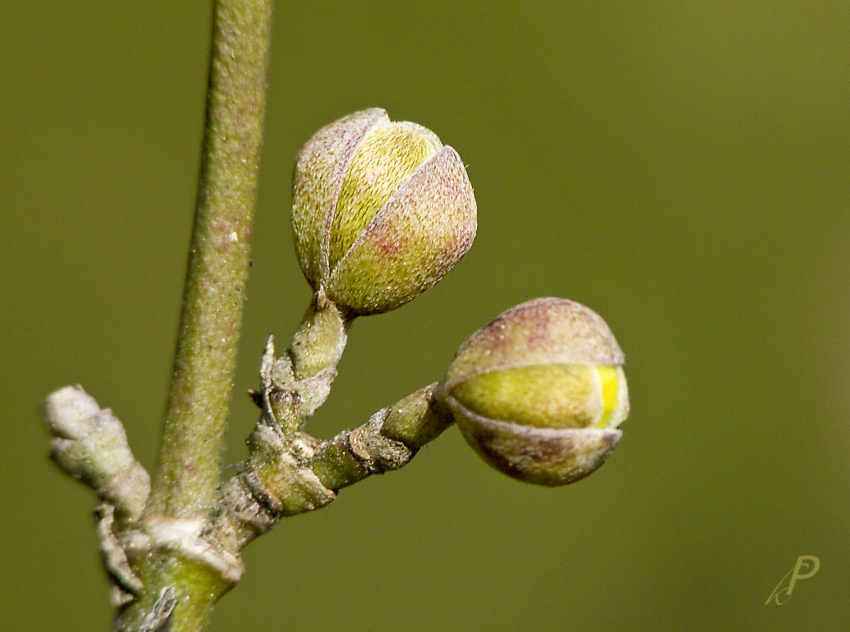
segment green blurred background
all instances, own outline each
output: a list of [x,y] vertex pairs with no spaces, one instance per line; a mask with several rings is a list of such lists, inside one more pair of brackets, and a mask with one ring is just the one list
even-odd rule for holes
[[[271,332],[286,341],[310,298],[293,256],[288,222],[290,175],[298,147],[318,128],[351,111],[374,105],[434,129],[466,161],[479,206],[479,233],[472,251],[442,283],[399,311],[356,322],[332,397],[314,420],[314,434],[328,437],[441,376],[459,343],[506,308],[535,296],[566,296],[603,314],[626,352],[633,411],[611,461],[590,478],[564,489],[540,489],[512,481],[483,465],[452,428],[406,468],[345,490],[328,509],[288,520],[246,549],[246,578],[217,608],[211,630],[845,630],[850,622],[850,438],[846,429],[850,407],[850,4],[844,1],[440,2],[278,2],[253,260],[227,458],[237,462],[257,415],[244,392],[255,385],[264,340]],[[51,467],[38,406],[50,390],[77,382],[121,417],[140,461],[154,465],[172,356],[194,198],[202,128],[211,2],[62,1],[0,3],[0,144],[2,420],[1,608],[5,630],[108,630],[111,616],[90,513],[96,503],[88,490]],[[800,554],[818,556],[822,567],[782,607],[764,603]]]

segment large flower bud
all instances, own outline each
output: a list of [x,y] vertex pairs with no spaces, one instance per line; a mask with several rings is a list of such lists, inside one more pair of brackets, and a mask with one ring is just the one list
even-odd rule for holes
[[427,129],[410,122],[391,122],[383,109],[369,109],[346,116],[317,132],[300,152],[295,170],[293,189],[292,226],[300,267],[314,290],[323,293],[345,311],[353,315],[380,313],[399,307],[439,281],[470,248],[476,231],[476,206],[470,182],[458,154]]
[[624,356],[606,323],[595,312],[575,302],[556,298],[539,298],[511,308],[471,336],[459,349],[444,379],[442,392],[467,442],[491,465],[510,476],[531,483],[554,486],[573,482],[590,474],[605,461],[622,435],[618,427],[628,415],[629,403],[626,382],[622,367]]

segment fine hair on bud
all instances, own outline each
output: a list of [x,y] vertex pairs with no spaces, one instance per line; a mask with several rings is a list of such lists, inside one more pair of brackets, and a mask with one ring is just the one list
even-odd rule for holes
[[624,355],[607,325],[599,315],[579,303],[557,298],[539,298],[511,308],[474,334],[459,348],[439,391],[451,409],[465,439],[486,462],[509,476],[531,483],[553,486],[571,483],[592,473],[606,460],[622,435],[619,427],[629,413],[628,391],[623,367]]
[[375,108],[353,113],[319,130],[304,146],[298,156],[293,182],[292,230],[299,264],[310,285],[351,316],[381,313],[400,307],[439,281],[466,253],[473,242],[477,226],[477,212],[472,187],[461,159],[452,147],[444,146],[434,132],[412,122],[391,122],[384,110]]

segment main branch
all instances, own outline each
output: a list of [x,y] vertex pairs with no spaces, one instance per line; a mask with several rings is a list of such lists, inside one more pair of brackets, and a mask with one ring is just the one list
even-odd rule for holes
[[247,278],[265,105],[272,0],[217,0],[215,10],[208,99],[200,181],[176,355],[158,472],[153,486],[151,512],[178,518],[195,518],[208,512],[218,483],[226,417],[233,384]]
[[[181,529],[192,529],[208,519],[219,483],[227,412],[233,384],[247,277],[265,106],[273,0],[215,0],[207,109],[197,202],[174,368],[158,469],[154,478],[151,500],[146,513],[149,520],[170,520]],[[175,603],[173,630],[201,630],[214,600],[230,586],[220,573],[167,546],[138,565],[138,575],[145,587],[144,594],[124,612],[118,627],[142,629],[142,619],[167,603]]]

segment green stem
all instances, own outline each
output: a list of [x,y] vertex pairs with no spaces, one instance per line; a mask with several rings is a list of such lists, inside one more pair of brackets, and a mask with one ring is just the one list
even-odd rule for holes
[[[186,520],[208,520],[219,482],[228,407],[233,384],[247,278],[266,95],[273,0],[215,0],[207,109],[197,203],[175,360],[158,469],[147,514]],[[163,588],[171,587],[177,600],[170,630],[183,632],[203,630],[215,600],[232,585],[212,570],[165,548],[144,559],[136,570],[145,588],[143,594],[120,614],[116,628],[136,631]]]
[[264,115],[272,6],[272,0],[216,0],[206,123],[198,196],[175,362],[160,458],[160,466],[154,486],[150,512],[181,518],[202,517],[209,511],[218,482],[227,411],[234,378],[246,285]]
[[373,475],[401,468],[413,458],[420,448],[432,441],[454,423],[453,415],[435,394],[440,385],[434,383],[417,391],[377,414],[366,424],[354,429],[344,431],[331,440],[323,443],[310,461],[310,467],[320,483],[326,488],[335,492]]
[[284,436],[269,424],[261,420],[248,442],[252,454],[240,472],[222,486],[222,510],[207,537],[208,542],[224,543],[224,548],[240,552],[250,541],[269,530],[282,518],[322,508],[337,497],[336,491],[373,475],[401,468],[410,461],[421,447],[433,440],[454,423],[453,415],[442,401],[439,384],[434,383],[419,390],[393,405],[377,412],[366,424],[340,433],[330,441],[320,441],[304,433],[296,431]]

